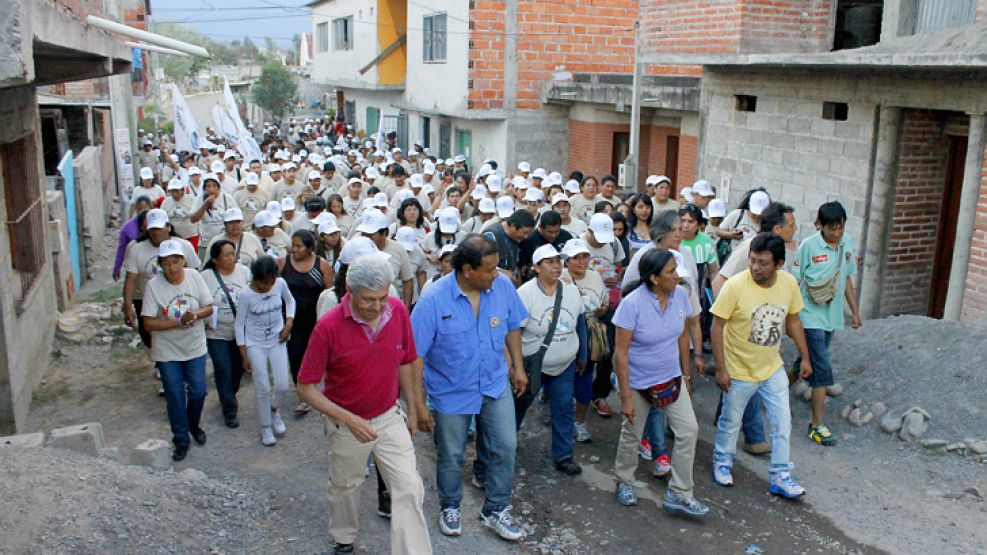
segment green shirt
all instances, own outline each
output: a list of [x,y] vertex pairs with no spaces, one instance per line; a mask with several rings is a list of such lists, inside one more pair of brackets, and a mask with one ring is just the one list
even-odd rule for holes
[[716,249],[714,241],[705,233],[699,232],[693,240],[681,239],[681,246],[689,249],[697,264],[706,264],[717,261]]
[[[817,232],[803,241],[798,249],[795,262],[791,265],[791,273],[799,282],[806,308],[799,313],[804,329],[821,329],[827,331],[844,330],[844,314],[846,278],[857,274],[856,252],[851,237],[845,233],[842,238],[838,250],[827,244],[822,236],[821,232]],[[807,293],[807,288],[803,282],[803,277],[809,281],[823,280],[833,275],[838,265],[838,257],[842,257],[841,274],[837,281],[837,291],[833,299],[826,305],[816,305]]]

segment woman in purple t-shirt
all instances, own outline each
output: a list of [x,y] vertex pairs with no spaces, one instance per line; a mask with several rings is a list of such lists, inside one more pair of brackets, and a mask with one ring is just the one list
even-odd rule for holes
[[651,406],[664,410],[675,436],[671,478],[663,503],[665,511],[683,513],[694,516],[705,516],[709,509],[693,497],[693,466],[698,427],[687,386],[691,371],[689,334],[685,324],[692,311],[688,293],[680,284],[687,272],[680,267],[673,252],[662,248],[656,248],[644,253],[639,262],[640,279],[629,284],[623,291],[624,297],[612,318],[616,329],[615,354],[615,369],[618,379],[623,419],[614,470],[618,482],[616,491],[618,502],[628,506],[637,504],[633,485],[638,456],[637,452]]

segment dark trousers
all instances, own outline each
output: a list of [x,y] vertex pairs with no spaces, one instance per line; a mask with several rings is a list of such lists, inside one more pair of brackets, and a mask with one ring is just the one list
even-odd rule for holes
[[239,348],[234,340],[207,339],[208,352],[214,368],[214,379],[217,392],[221,404],[224,417],[236,417],[238,408],[237,395],[244,372]]

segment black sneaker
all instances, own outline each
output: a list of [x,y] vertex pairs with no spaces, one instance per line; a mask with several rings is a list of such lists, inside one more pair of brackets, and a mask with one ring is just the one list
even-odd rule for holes
[[333,553],[338,555],[341,554],[350,554],[354,553],[354,548],[353,544],[345,544],[335,543]]
[[391,498],[389,492],[385,491],[378,494],[378,507],[377,514],[382,517],[387,519],[391,518]]
[[582,470],[580,466],[571,459],[573,458],[566,458],[556,463],[556,469],[570,476],[575,476],[581,474]]
[[200,446],[205,445],[207,441],[207,437],[205,432],[200,428],[191,431],[191,435],[195,442]]
[[172,457],[173,461],[181,461],[185,459],[187,455],[189,449],[189,445],[175,445]]
[[227,416],[223,419],[225,419],[225,425],[229,428],[237,428],[240,424],[238,419],[236,415],[231,416]]

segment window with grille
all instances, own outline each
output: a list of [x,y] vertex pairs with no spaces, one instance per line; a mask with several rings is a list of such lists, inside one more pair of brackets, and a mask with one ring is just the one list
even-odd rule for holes
[[43,219],[44,210],[39,173],[35,136],[31,134],[11,143],[0,144],[0,169],[2,173],[0,184],[3,188],[6,211],[6,224],[8,233],[11,267],[19,273],[20,280],[19,287],[22,299],[41,274],[45,261],[45,234],[47,227]]
[[439,13],[425,16],[423,22],[423,49],[424,47],[423,60],[426,62],[445,62],[446,58],[446,25],[447,17],[445,13]]
[[351,50],[353,47],[353,39],[352,35],[353,29],[353,16],[348,17],[333,19],[333,50]]
[[316,25],[316,37],[317,53],[328,52],[329,38],[328,22],[324,22]]

